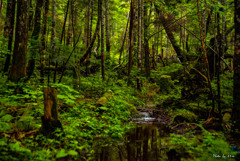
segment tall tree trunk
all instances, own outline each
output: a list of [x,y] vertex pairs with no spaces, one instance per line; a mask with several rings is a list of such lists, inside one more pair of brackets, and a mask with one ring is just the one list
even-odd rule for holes
[[26,76],[27,53],[28,35],[28,26],[29,18],[28,20],[29,5],[29,1],[27,0],[18,0],[17,3],[17,20],[16,24],[15,41],[13,55],[12,66],[8,77],[10,81],[16,82],[20,79]]
[[[147,38],[148,34],[147,36],[148,22],[147,6],[148,5],[144,5],[144,45],[145,61],[145,67],[146,77],[149,78],[150,76],[150,69],[151,71],[150,64],[150,59],[149,61],[150,54],[149,43]],[[143,2],[146,3],[148,2]]]
[[[91,9],[90,22],[90,29],[89,33],[90,37],[90,43],[92,39],[92,24],[93,20],[94,6],[94,0],[91,0]],[[90,51],[89,56],[91,59],[91,53]]]
[[184,62],[183,55],[182,56],[182,51],[175,38],[173,34],[173,33],[169,27],[169,25],[167,24],[169,24],[168,20],[163,16],[165,15],[161,15],[161,22],[164,28],[171,43],[178,57],[181,62]]
[[99,0],[98,3],[98,19],[95,31],[92,39],[91,40],[90,44],[89,45],[81,58],[80,57],[79,64],[81,64],[85,61],[91,50],[93,46],[96,39],[96,38],[99,34],[101,19],[101,10],[100,1],[101,1],[103,0]]
[[205,67],[207,71],[207,76],[208,84],[210,92],[212,99],[212,105],[211,116],[215,115],[214,114],[215,106],[215,98],[213,90],[211,85],[210,74],[209,65],[208,61],[207,54],[204,41],[202,29],[200,16],[199,7],[199,0],[197,0],[198,15],[199,27],[201,38],[201,43],[204,55],[205,61]]
[[140,74],[142,71],[142,54],[141,56],[142,50],[142,18],[141,20],[142,12],[142,0],[138,0],[138,68],[139,72],[137,80],[137,90],[140,91],[141,91],[141,85]]
[[43,34],[42,39],[42,46],[41,61],[41,69],[40,73],[41,79],[41,83],[45,82],[44,81],[44,77],[45,73],[44,74],[45,67],[45,63],[46,49],[47,33],[47,16],[49,9],[49,0],[45,0],[44,7],[45,5],[45,8],[43,16],[43,31],[42,36]]
[[106,59],[110,59],[110,39],[109,24],[109,0],[105,0],[105,24],[106,28],[105,26],[106,32]]
[[31,43],[31,47],[34,47],[32,48],[34,49],[30,48],[30,61],[29,59],[28,64],[27,73],[29,79],[33,73],[35,66],[36,52],[37,54],[36,49],[36,47],[38,43],[37,41],[39,37],[41,26],[41,12],[43,4],[43,0],[37,0],[35,11],[34,22],[34,29],[32,35],[32,39],[33,41]]
[[32,0],[30,0],[30,4],[29,15],[29,31],[32,31],[32,22],[34,11],[33,13],[34,10],[33,9]]
[[[85,42],[87,46],[88,47],[90,43],[90,38],[91,40],[90,35],[90,15],[91,1],[89,1],[88,5],[86,11],[87,9],[86,14],[86,24],[85,35],[86,37],[84,38],[86,42]],[[86,77],[90,72],[88,67],[90,64],[90,57],[89,59],[90,54],[91,53],[89,53],[86,60]]]
[[130,85],[131,77],[132,60],[133,43],[133,24],[134,14],[133,1],[131,0],[130,13],[130,21],[129,36],[129,44],[130,42],[129,47],[129,54],[128,69],[128,85]]
[[235,5],[235,16],[234,20],[235,24],[235,44],[234,63],[234,72],[233,95],[233,104],[232,115],[232,119],[234,123],[235,127],[235,129],[240,129],[240,116],[239,118],[240,110],[240,0],[236,0],[234,1]]
[[[16,0],[8,0],[7,8],[7,12],[6,23],[4,28],[5,32],[4,30],[4,36],[5,38],[9,38],[8,41],[8,49],[11,54],[12,50],[12,45],[14,30],[15,13]],[[4,72],[7,72],[9,68],[10,64],[11,56],[12,55],[8,54],[7,55],[4,68]]]
[[[60,40],[60,44],[62,44],[63,40],[65,37],[65,30],[67,19],[68,12],[69,10],[70,0],[68,0],[67,3],[66,11],[63,25],[61,36]],[[56,82],[57,76],[58,61],[56,59],[55,68],[53,80],[54,84]],[[60,50],[60,47],[57,53],[59,54]]]
[[52,0],[52,26],[51,41],[52,56],[53,58],[54,56],[54,55],[56,47],[56,0]]
[[69,47],[72,43],[73,31],[72,27],[73,25],[72,26],[73,20],[73,16],[72,12],[73,8],[71,7],[73,7],[72,2],[74,0],[71,0],[70,5],[71,3],[70,8],[69,16],[68,23],[68,27],[67,38],[67,42],[66,43]]
[[105,63],[104,48],[104,13],[103,0],[100,0],[101,16],[101,64],[102,78],[104,82],[105,80]]

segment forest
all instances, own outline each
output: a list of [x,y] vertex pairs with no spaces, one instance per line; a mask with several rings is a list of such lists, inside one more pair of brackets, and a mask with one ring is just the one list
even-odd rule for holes
[[50,160],[63,161],[168,161],[240,161],[240,0],[0,0],[0,134],[0,161],[46,161]]

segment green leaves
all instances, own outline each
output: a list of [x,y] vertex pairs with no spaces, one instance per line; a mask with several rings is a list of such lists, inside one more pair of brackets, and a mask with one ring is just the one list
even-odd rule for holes
[[62,149],[58,150],[58,151],[56,155],[56,158],[62,158],[70,155],[71,156],[77,156],[78,154],[78,152],[74,150],[72,150],[66,151],[65,149]]

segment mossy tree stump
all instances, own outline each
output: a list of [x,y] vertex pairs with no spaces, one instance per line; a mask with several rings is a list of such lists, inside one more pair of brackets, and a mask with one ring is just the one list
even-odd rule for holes
[[52,133],[58,128],[60,128],[62,131],[63,129],[61,122],[60,123],[58,115],[57,100],[57,92],[55,88],[50,87],[46,87],[43,89],[44,95],[44,116],[42,116],[42,126],[41,131],[44,135],[52,137]]

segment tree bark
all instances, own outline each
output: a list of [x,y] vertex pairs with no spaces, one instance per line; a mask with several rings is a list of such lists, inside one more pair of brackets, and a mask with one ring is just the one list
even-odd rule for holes
[[131,77],[132,61],[132,59],[133,55],[132,57],[133,45],[133,24],[134,14],[133,1],[131,0],[130,13],[130,20],[129,35],[129,44],[130,42],[129,47],[129,54],[128,69],[128,85],[130,85]]
[[138,0],[138,70],[139,72],[137,80],[137,90],[140,91],[141,91],[141,85],[140,74],[142,71],[142,54],[141,56],[142,50],[142,18],[141,20],[142,12],[142,0]]
[[235,5],[235,15],[234,19],[235,27],[235,44],[234,63],[234,74],[233,79],[234,77],[233,88],[233,104],[232,115],[232,119],[234,123],[235,129],[240,129],[240,116],[239,118],[240,110],[240,0],[236,0],[234,1]]
[[102,56],[101,61],[101,66],[102,78],[104,82],[105,80],[105,58],[104,54],[105,56],[104,51],[104,13],[103,0],[100,0],[100,4],[101,12],[100,10],[101,14],[101,58]]
[[22,78],[26,76],[27,53],[28,35],[28,24],[29,20],[28,17],[29,5],[29,1],[27,0],[18,0],[17,3],[17,19],[15,37],[15,41],[13,55],[12,66],[9,75],[8,79],[14,82],[17,82]]
[[49,9],[49,0],[45,0],[45,5],[44,3],[45,8],[43,16],[43,23],[44,27],[43,25],[42,42],[42,46],[41,61],[41,72],[40,70],[41,81],[40,79],[41,83],[44,83],[44,78],[45,74],[44,70],[45,66],[45,62],[46,50],[47,50],[46,48],[47,34],[46,36],[47,32],[47,16]]
[[43,4],[43,0],[37,0],[36,8],[35,8],[34,25],[34,29],[32,35],[32,39],[33,41],[31,43],[31,47],[35,47],[32,49],[30,47],[30,61],[29,59],[28,64],[27,73],[29,79],[33,73],[35,66],[36,52],[37,54],[36,49],[36,47],[38,43],[37,41],[39,37],[41,26],[41,12]]
[[[5,32],[4,30],[4,36],[5,38],[9,38],[8,41],[8,49],[11,54],[12,50],[12,45],[14,30],[15,13],[16,0],[8,0],[7,8],[7,12],[6,23],[4,28]],[[4,68],[4,72],[7,72],[9,68],[11,59],[11,55],[9,54],[7,54],[7,55]]]
[[[150,70],[151,72],[150,63],[150,59],[149,61],[150,54],[149,43],[147,38],[148,34],[147,36],[148,23],[147,25],[148,21],[147,7],[148,6],[144,5],[144,45],[145,61],[145,66],[146,78],[149,78],[150,76]],[[146,3],[148,2],[143,2]]]
[[61,128],[59,129],[63,130],[63,128],[60,121],[59,120],[58,114],[57,101],[57,93],[56,89],[50,87],[46,87],[43,89],[44,95],[44,116],[42,116],[42,126],[41,131],[44,135],[48,136],[52,136],[52,132],[54,132],[57,128]]
[[105,26],[106,32],[106,59],[110,59],[110,47],[111,49],[110,44],[110,39],[109,24],[109,0],[105,0],[105,24],[106,28]]

